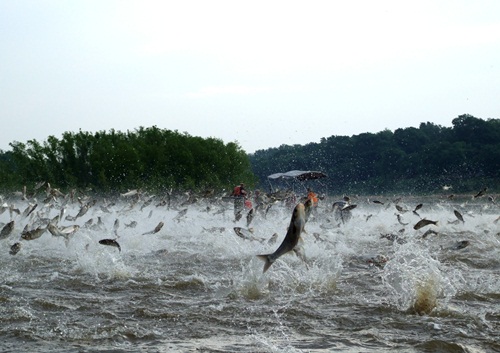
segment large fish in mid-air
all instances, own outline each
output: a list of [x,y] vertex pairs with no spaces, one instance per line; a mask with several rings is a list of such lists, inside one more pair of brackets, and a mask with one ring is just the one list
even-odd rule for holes
[[305,222],[305,208],[303,203],[299,203],[294,208],[289,227],[286,235],[283,241],[279,247],[274,253],[265,255],[259,255],[257,256],[265,261],[263,272],[266,272],[269,268],[278,258],[287,253],[293,250],[299,242],[301,233],[304,229]]

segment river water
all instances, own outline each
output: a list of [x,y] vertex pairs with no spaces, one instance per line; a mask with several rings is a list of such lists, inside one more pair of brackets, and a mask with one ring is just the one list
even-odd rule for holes
[[[96,197],[81,202],[59,199],[46,204],[38,200],[36,209],[26,218],[27,200],[4,196],[2,203],[19,209],[19,214],[4,208],[0,218],[1,227],[12,220],[16,221],[13,232],[0,242],[0,352],[437,352],[500,352],[500,207],[485,198],[473,199],[469,196],[451,200],[439,195],[422,198],[403,197],[398,201],[380,197],[381,205],[366,197],[353,199],[352,219],[344,223],[335,219],[330,209],[334,198],[322,200],[306,225],[302,245],[306,258],[305,262],[292,252],[281,257],[263,274],[263,262],[255,255],[272,253],[283,240],[291,215],[291,208],[274,204],[266,214],[258,213],[250,224],[253,239],[244,239],[235,234],[234,227],[248,228],[246,216],[235,222],[231,203],[219,199],[201,200],[188,204],[181,195],[166,206],[158,194],[148,206],[145,202],[150,196],[144,195],[135,203],[124,196],[112,201]],[[65,212],[58,226],[81,226],[67,241],[46,231],[38,240],[19,240],[24,227],[30,228],[58,215],[64,206]],[[94,203],[84,215],[74,220],[83,203],[93,199]],[[417,230],[412,227],[422,218],[439,222]],[[98,243],[102,239],[116,239],[122,249]],[[10,246],[19,241],[22,247],[16,255],[9,254]],[[277,243],[267,243],[274,233],[278,233]],[[464,222],[458,221],[454,209],[462,213]],[[157,233],[153,231],[160,221],[165,224]],[[420,201],[423,205],[416,214],[412,212]],[[127,226],[133,221],[137,222],[137,227]],[[430,229],[436,232],[423,236]]]

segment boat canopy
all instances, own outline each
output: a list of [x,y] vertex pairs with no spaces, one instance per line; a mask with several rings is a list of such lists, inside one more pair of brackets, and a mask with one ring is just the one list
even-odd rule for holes
[[268,176],[268,179],[274,179],[272,180],[281,179],[296,179],[300,181],[301,181],[318,179],[323,178],[328,176],[322,172],[318,171],[307,171],[294,170],[283,173],[275,173]]

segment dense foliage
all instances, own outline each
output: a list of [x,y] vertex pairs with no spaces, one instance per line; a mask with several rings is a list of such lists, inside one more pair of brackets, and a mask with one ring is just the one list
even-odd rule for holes
[[155,127],[141,129],[126,133],[114,131],[90,133],[81,131],[77,133],[67,132],[63,134],[61,139],[51,136],[42,143],[32,139],[25,144],[18,142],[11,143],[12,151],[0,153],[0,187],[5,190],[19,190],[25,185],[29,186],[41,181],[46,181],[59,188],[66,189],[73,188],[90,189],[100,192],[114,192],[137,188],[159,190],[171,188],[185,190],[219,189],[230,188],[243,180],[251,185],[255,181],[247,154],[235,143],[224,144],[221,140],[213,138],[205,139]]
[[318,143],[312,143],[305,145],[283,146],[266,150],[261,150],[250,156],[253,170],[259,179],[262,187],[267,184],[266,179],[270,174],[292,170],[320,170],[327,174],[328,178],[322,180],[325,185],[326,192],[333,194],[355,193],[366,194],[411,193],[423,194],[437,192],[445,185],[453,185],[453,192],[471,192],[487,187],[492,191],[500,191],[500,119],[481,120],[470,115],[461,115],[452,121],[453,126],[449,128],[427,122],[420,124],[419,128],[400,128],[393,132],[386,130],[376,133],[364,133],[350,137],[344,136],[333,136],[323,139]]
[[0,190],[20,190],[24,185],[31,186],[43,180],[61,189],[80,188],[103,192],[122,192],[128,189],[141,188],[155,191],[170,188],[183,190],[228,189],[241,181],[267,189],[267,175],[292,170],[321,170],[329,176],[322,180],[325,192],[332,194],[373,194],[404,193],[426,194],[437,192],[445,185],[452,185],[455,193],[478,191],[487,186],[491,192],[500,192],[500,119],[481,120],[470,115],[461,115],[452,121],[452,127],[443,127],[429,122],[420,124],[419,128],[401,128],[394,131],[385,130],[377,133],[364,133],[352,136],[332,136],[315,143],[267,149],[248,156],[236,143],[224,144],[220,139],[195,137],[183,133],[151,127],[124,133],[115,131],[64,133],[61,139],[51,136],[42,143],[31,139],[25,144],[18,142],[11,143],[12,151],[0,152]]

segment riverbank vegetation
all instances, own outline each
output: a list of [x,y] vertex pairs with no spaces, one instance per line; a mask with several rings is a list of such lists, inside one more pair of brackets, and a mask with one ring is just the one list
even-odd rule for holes
[[261,150],[249,155],[235,142],[225,144],[221,139],[195,137],[185,133],[151,127],[141,127],[135,131],[65,132],[60,139],[50,135],[46,141],[11,142],[11,151],[0,151],[0,192],[17,191],[43,181],[63,190],[80,189],[111,193],[140,188],[154,192],[171,189],[201,191],[210,189],[231,191],[234,185],[245,182],[249,188],[257,187],[268,190],[267,175],[292,170],[320,170],[329,176],[322,180],[325,192],[333,194],[429,194],[438,192],[445,186],[452,186],[453,193],[466,193],[487,188],[492,192],[500,192],[500,119],[479,119],[469,115],[462,115],[452,120],[452,127],[445,127],[428,122],[419,126],[348,136],[333,136],[322,138],[320,142]]
[[446,186],[451,186],[450,193],[466,193],[487,188],[492,191],[500,192],[500,119],[481,120],[470,115],[462,115],[452,120],[452,127],[445,127],[428,122],[421,123],[419,127],[400,128],[393,131],[386,130],[376,133],[364,133],[350,137],[346,136],[333,136],[321,139],[320,143],[310,143],[306,145],[284,146],[258,151],[250,157],[253,170],[263,186],[269,174],[294,170],[320,170],[329,176],[321,180],[327,192],[338,194],[427,194],[439,192]]
[[75,189],[88,189],[98,192],[123,192],[124,190],[140,188],[145,190],[158,191],[171,189],[188,190],[202,190],[207,188],[226,189],[243,180],[253,183],[254,179],[247,154],[235,143],[224,144],[221,139],[195,137],[185,133],[161,129],[155,127],[141,128],[134,131],[120,132],[115,130],[92,133],[80,131],[75,133],[66,131],[60,139],[52,136],[42,143],[30,139],[26,144],[18,142],[11,143],[12,151],[0,153],[0,184],[3,190],[20,190],[24,185],[32,186],[39,182],[45,181],[63,190]]

